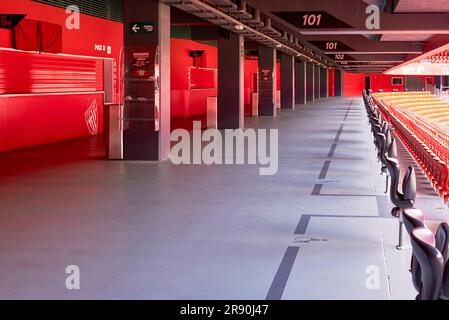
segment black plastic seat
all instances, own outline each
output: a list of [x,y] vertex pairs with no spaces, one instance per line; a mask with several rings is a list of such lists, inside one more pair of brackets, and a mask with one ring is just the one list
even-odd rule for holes
[[395,138],[392,138],[388,150],[388,157],[391,158],[397,158],[398,153],[397,150],[397,146]]
[[386,173],[386,175],[385,194],[387,194],[390,188],[389,182],[390,178],[390,175],[386,165],[386,157],[393,158],[397,158],[397,147],[396,143],[395,138],[390,137],[390,142],[388,145],[387,152],[386,150],[386,155],[384,155],[384,160],[382,165],[381,173]]
[[[417,228],[422,228],[426,227],[425,224],[425,219],[423,214],[421,210],[415,209],[405,209],[403,212],[403,220],[405,228],[410,236],[412,231]],[[410,270],[412,277],[412,281],[415,289],[418,291],[420,290],[421,280],[421,269],[419,263],[414,254],[412,254],[410,266]]]
[[416,198],[416,175],[413,166],[409,166],[405,175],[403,179],[402,191],[403,193],[404,200],[413,200],[413,204]]
[[[385,157],[386,165],[391,177],[390,198],[391,202],[396,206],[395,211],[400,210],[406,209],[413,208],[416,196],[416,177],[414,169],[412,166],[409,166],[407,171],[404,177],[402,187],[402,193],[398,190],[400,179],[400,171],[398,161],[396,158]],[[399,217],[399,215],[392,213],[394,217]]]
[[385,152],[386,138],[384,133],[380,132],[376,132],[376,139],[377,143],[375,143],[378,149],[377,154],[377,158],[381,163],[383,167],[385,164]]
[[405,209],[403,212],[403,217],[404,225],[408,233],[411,234],[414,229],[419,228],[425,227],[425,218],[421,210],[412,208],[410,209]]
[[[382,165],[381,170],[381,174],[385,173],[387,171],[386,162],[386,157],[388,156],[392,157],[389,154],[390,146],[392,142],[391,131],[387,126],[382,126],[382,128],[385,128],[383,132],[378,134],[377,135],[379,139],[378,157]],[[396,153],[396,158],[397,156],[397,151]],[[388,174],[387,176],[387,181],[388,179]],[[386,190],[387,194],[388,190]]]
[[439,226],[435,235],[436,245],[437,249],[441,252],[443,256],[444,262],[446,264],[449,259],[449,223],[447,222],[442,222]]
[[395,158],[386,157],[386,166],[391,177],[390,194],[390,199],[395,207],[392,209],[391,213],[394,217],[399,218],[399,239],[397,249],[401,250],[407,248],[403,246],[405,241],[404,236],[404,230],[402,215],[403,210],[413,208],[416,196],[416,175],[413,167],[409,166],[402,182],[402,192],[398,190],[400,179],[400,172],[398,160]]
[[448,222],[442,222],[439,226],[435,235],[436,247],[442,254],[443,258],[443,262],[445,266],[443,276],[442,291],[441,289],[440,298],[442,299],[449,300],[449,262],[448,264],[449,256],[449,226]]
[[413,253],[418,261],[421,271],[421,282],[418,296],[415,298],[418,300],[438,300],[442,283],[443,267],[443,257],[439,250],[435,246],[435,239],[433,234],[428,228],[417,228],[411,231],[411,241],[413,249]]

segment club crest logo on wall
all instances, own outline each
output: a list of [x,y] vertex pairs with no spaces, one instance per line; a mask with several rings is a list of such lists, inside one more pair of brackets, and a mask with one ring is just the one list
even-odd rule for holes
[[98,133],[98,109],[96,100],[93,100],[89,107],[84,114],[87,127],[91,135],[97,135]]

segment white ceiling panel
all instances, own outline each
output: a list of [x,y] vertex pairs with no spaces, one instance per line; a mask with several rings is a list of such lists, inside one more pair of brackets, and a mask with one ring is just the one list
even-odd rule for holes
[[381,41],[399,41],[418,42],[422,42],[427,40],[434,35],[430,34],[385,34],[381,36]]
[[411,13],[416,12],[420,13],[433,12],[433,13],[440,12],[438,13],[445,12],[449,12],[449,0],[400,0],[396,8],[395,13]]

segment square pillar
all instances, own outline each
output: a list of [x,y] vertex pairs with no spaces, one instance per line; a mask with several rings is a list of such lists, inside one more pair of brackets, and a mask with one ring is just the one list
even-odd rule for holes
[[217,123],[218,129],[236,129],[244,127],[244,97],[243,93],[244,89],[244,37],[228,31],[221,30],[219,35],[218,44],[218,91],[217,114]]
[[439,82],[441,90],[440,88],[440,90],[443,91],[448,91],[449,89],[449,76],[441,76]]
[[[170,147],[170,5],[165,4],[158,0],[128,0],[123,2],[124,20],[124,35],[125,69],[124,94],[125,98],[123,110],[123,156],[125,160],[164,160],[168,158]],[[141,26],[151,20],[153,28],[147,31]],[[136,32],[131,28],[138,23],[142,24],[139,29],[143,32]]]
[[335,90],[335,96],[340,97],[344,96],[344,71],[337,69],[335,69],[334,72],[335,82],[334,80]]
[[258,94],[258,116],[275,116],[276,114],[275,100],[276,96],[276,49],[271,48],[265,45],[259,44],[258,51],[258,74],[259,72],[258,89],[259,93]]
[[326,68],[321,68],[320,81],[320,97],[323,98],[328,98],[328,69]]
[[293,56],[283,53],[281,55],[281,109],[294,109],[295,107],[295,63],[295,59]]
[[442,86],[442,76],[435,76],[435,89],[440,90],[441,92]]
[[295,103],[298,104],[306,104],[307,91],[306,80],[306,62],[302,60],[297,60],[295,66]]
[[307,84],[306,82],[307,90],[307,101],[314,101],[315,99],[315,94],[314,96],[315,88],[314,90],[315,84],[315,74],[314,76],[315,69],[313,64],[306,62],[306,66]]
[[320,97],[320,67],[315,65],[314,66],[314,78],[315,82],[314,87],[314,97],[315,99],[319,99]]
[[331,97],[335,96],[335,74],[334,76],[335,69],[331,68],[329,69],[328,70],[328,96]]

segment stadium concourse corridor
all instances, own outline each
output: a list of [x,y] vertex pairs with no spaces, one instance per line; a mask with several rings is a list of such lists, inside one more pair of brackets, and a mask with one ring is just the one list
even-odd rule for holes
[[[0,161],[0,299],[24,298],[203,299],[413,299],[416,294],[408,271],[411,251],[396,251],[398,223],[390,214],[391,205],[385,193],[385,177],[379,175],[380,170],[361,97],[348,98],[332,98],[297,107],[294,111],[281,111],[277,117],[245,118],[246,126],[251,128],[279,128],[279,172],[273,176],[259,176],[258,166],[246,165],[216,166],[175,166],[168,161],[160,163],[65,160],[47,167],[42,159],[34,162],[21,152],[19,157],[3,157]],[[432,193],[420,191],[417,202],[429,220],[447,220],[449,215],[445,205]],[[65,288],[66,268],[70,265],[79,265],[81,276],[81,290],[70,291]]]

